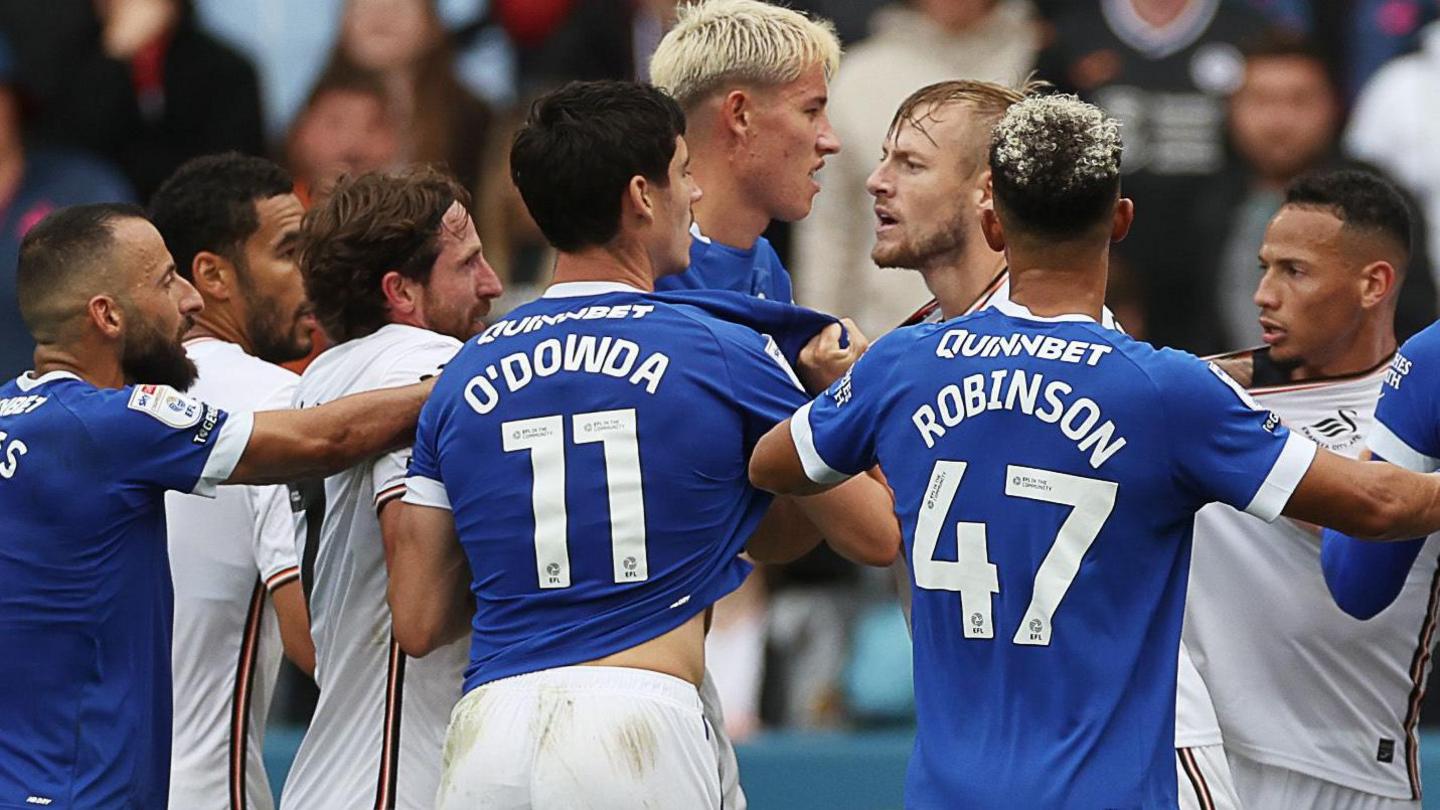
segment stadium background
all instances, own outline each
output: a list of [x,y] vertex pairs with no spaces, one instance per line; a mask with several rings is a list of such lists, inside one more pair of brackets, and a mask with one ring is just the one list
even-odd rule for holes
[[[834,20],[848,53],[832,89],[832,117],[845,149],[830,161],[813,216],[798,226],[775,225],[768,234],[795,275],[798,301],[853,315],[873,338],[919,302],[917,279],[867,265],[869,202],[862,186],[896,101],[927,81],[968,77],[1017,82],[1030,73],[1096,101],[1126,122],[1128,185],[1142,219],[1114,266],[1110,302],[1131,333],[1202,354],[1236,348],[1254,339],[1254,248],[1285,181],[1309,168],[1363,159],[1381,167],[1411,193],[1431,243],[1440,231],[1440,151],[1410,150],[1371,133],[1388,132],[1398,109],[1429,109],[1440,93],[1440,1],[1423,0],[790,0],[790,5]],[[55,207],[99,200],[143,200],[185,158],[231,149],[274,157],[293,171],[302,199],[313,200],[339,172],[395,167],[413,161],[446,163],[470,189],[487,257],[507,285],[502,310],[533,297],[544,280],[547,252],[508,182],[504,159],[509,134],[530,98],[569,79],[645,78],[645,64],[670,19],[670,0],[0,0],[0,373],[13,376],[29,366],[29,349],[14,306],[14,259],[22,233]],[[787,568],[763,571],[725,607],[709,646],[755,807],[894,808],[911,737],[908,642],[887,572],[859,571],[822,552]],[[266,751],[277,789],[298,742],[313,695],[299,674],[286,670]],[[1420,283],[1405,292],[1400,329],[1410,333],[1436,317],[1435,264],[1425,259]],[[1152,12],[1180,20],[1163,38],[1140,36],[1131,18]],[[1430,784],[1440,784],[1440,732],[1428,731],[1422,750]]]

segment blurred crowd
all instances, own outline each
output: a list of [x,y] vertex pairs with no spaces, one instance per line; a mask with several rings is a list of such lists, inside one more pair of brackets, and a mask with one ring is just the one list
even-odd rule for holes
[[[973,78],[1019,84],[1032,76],[1097,103],[1124,122],[1127,195],[1137,200],[1136,226],[1115,255],[1109,303],[1129,332],[1153,342],[1207,355],[1258,343],[1256,248],[1289,180],[1315,167],[1366,163],[1407,189],[1429,246],[1440,239],[1440,0],[791,0],[788,5],[834,21],[847,50],[831,86],[829,116],[842,146],[820,175],[822,190],[809,217],[767,232],[794,275],[796,302],[852,317],[872,339],[889,330],[929,297],[918,275],[872,265],[873,199],[865,186],[895,108],[913,89],[945,78]],[[671,0],[0,0],[0,376],[28,369],[32,345],[15,307],[14,262],[23,233],[55,208],[84,202],[144,200],[189,157],[231,150],[271,156],[291,169],[302,201],[320,199],[338,176],[420,162],[442,164],[470,189],[485,254],[504,282],[510,305],[530,299],[547,280],[548,251],[508,179],[508,138],[531,98],[570,79],[647,79],[649,56],[675,17]],[[822,550],[794,565],[763,571],[723,606],[710,636],[710,657],[737,738],[759,728],[905,722],[911,713],[908,643],[889,571],[859,571]],[[1403,290],[1396,325],[1402,340],[1436,318],[1439,263],[1422,243]]]

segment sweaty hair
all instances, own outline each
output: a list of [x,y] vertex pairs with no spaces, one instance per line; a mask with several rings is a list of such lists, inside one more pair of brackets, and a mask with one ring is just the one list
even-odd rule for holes
[[794,81],[815,65],[823,66],[827,80],[837,72],[842,48],[830,21],[810,18],[799,12],[755,0],[704,0],[680,5],[676,24],[662,39],[650,61],[651,81],[671,94],[686,111],[713,92],[728,85],[743,84],[774,86]]
[[386,300],[380,282],[390,270],[425,284],[440,250],[439,232],[445,214],[455,202],[469,207],[469,193],[453,178],[432,167],[422,166],[399,173],[370,173],[340,178],[331,196],[304,216],[299,245],[301,271],[318,320],[333,339],[341,342],[370,334],[388,323]]
[[1040,235],[1064,238],[1079,236],[1107,219],[1119,194],[1122,145],[1118,122],[1097,108],[1070,94],[1029,97],[1012,105],[993,130],[989,159],[997,211],[1006,225]]
[[[1025,98],[1051,87],[1046,81],[1029,80],[1019,89],[992,82],[963,79],[937,82],[918,89],[903,101],[894,115],[887,131],[887,136],[893,136],[902,124],[907,124],[929,139],[926,122],[934,119],[936,113],[947,106],[964,105],[969,108],[986,130],[991,130],[1009,108]],[[984,154],[974,157],[962,156],[971,167],[985,162]],[[988,140],[981,143],[988,149]]]
[[532,105],[527,121],[514,138],[510,158],[512,178],[529,211],[548,241],[560,251],[569,252],[609,243],[619,233],[622,200],[633,177],[642,176],[657,186],[668,187],[670,163],[674,156],[677,138],[685,133],[685,115],[673,99],[655,87],[622,81],[573,82],[539,99]]
[[150,218],[163,237],[182,276],[191,280],[195,255],[203,251],[215,253],[239,264],[243,263],[243,244],[260,228],[256,202],[292,192],[294,182],[285,170],[268,160],[232,152],[225,154],[201,157],[188,161],[163,183],[150,201]]
[[72,299],[81,294],[93,294],[103,291],[111,264],[109,255],[115,246],[114,223],[127,218],[145,218],[145,212],[135,205],[103,203],[62,208],[45,217],[27,233],[21,243],[17,268],[17,297],[22,318],[38,343],[56,340],[60,325],[78,312]]
[[1406,201],[1394,185],[1374,173],[1353,169],[1309,172],[1294,180],[1286,190],[1285,204],[1303,207],[1323,208],[1333,213],[1346,227],[1380,235],[1394,242],[1408,261],[1412,248],[1412,216]]

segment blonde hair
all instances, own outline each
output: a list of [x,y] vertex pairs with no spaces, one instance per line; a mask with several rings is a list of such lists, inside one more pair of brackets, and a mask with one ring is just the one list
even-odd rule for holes
[[833,25],[827,20],[813,19],[797,11],[754,0],[701,0],[680,5],[676,25],[664,36],[650,62],[651,82],[670,94],[687,110],[711,93],[728,84],[749,83],[772,86],[791,82],[817,63],[823,66],[828,81],[839,67],[841,47]]

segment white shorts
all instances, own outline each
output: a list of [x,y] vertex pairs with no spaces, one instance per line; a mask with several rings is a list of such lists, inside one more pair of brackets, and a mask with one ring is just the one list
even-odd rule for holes
[[1315,808],[1319,810],[1420,810],[1422,802],[1380,796],[1319,779],[1293,770],[1264,764],[1232,752],[1229,757],[1237,791],[1248,807],[1260,810],[1264,808]]
[[739,781],[737,757],[732,743],[725,730],[725,723],[721,700],[716,684],[707,666],[699,692],[703,713],[709,727],[712,744],[718,763],[722,797],[721,810],[747,810],[747,800]]
[[1243,807],[1238,798],[1231,770],[1222,745],[1215,745],[1176,748],[1176,762],[1180,810],[1239,810]]
[[467,693],[454,708],[445,746],[436,810],[603,810],[645,807],[721,809],[722,793],[714,736],[705,720],[697,688],[681,679],[641,669],[576,666],[540,671],[489,683]]

